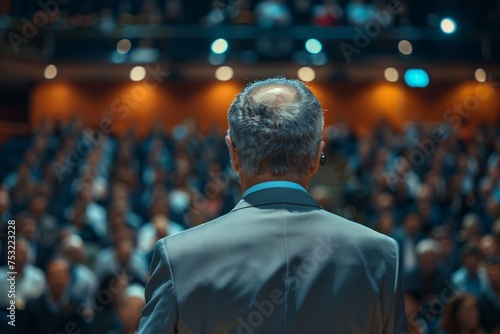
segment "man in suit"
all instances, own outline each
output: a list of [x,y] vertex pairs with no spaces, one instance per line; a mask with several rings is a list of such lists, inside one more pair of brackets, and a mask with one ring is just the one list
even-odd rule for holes
[[398,245],[393,239],[323,210],[306,191],[310,178],[318,171],[325,144],[322,140],[323,116],[319,101],[301,81],[275,78],[249,84],[236,98],[229,109],[228,119],[230,128],[226,137],[232,167],[240,177],[243,197],[230,213],[200,226],[157,241],[151,267],[152,275],[146,287],[146,303],[138,333],[233,333],[238,334],[261,333],[403,333],[407,332],[403,295],[400,283]]

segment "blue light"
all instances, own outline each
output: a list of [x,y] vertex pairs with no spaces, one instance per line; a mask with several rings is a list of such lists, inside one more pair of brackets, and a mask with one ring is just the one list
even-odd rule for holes
[[447,34],[451,34],[455,32],[457,28],[457,26],[455,22],[452,18],[445,18],[441,21],[440,26],[442,31]]
[[322,50],[322,46],[321,42],[316,39],[310,39],[306,41],[305,46],[306,50],[310,53],[313,54],[317,54],[321,52]]
[[216,54],[221,54],[227,51],[228,47],[228,43],[225,39],[219,38],[212,43],[211,48],[212,52]]
[[409,87],[420,88],[424,88],[428,86],[429,82],[429,77],[425,70],[421,69],[409,69],[405,72],[404,77],[404,79],[406,83]]

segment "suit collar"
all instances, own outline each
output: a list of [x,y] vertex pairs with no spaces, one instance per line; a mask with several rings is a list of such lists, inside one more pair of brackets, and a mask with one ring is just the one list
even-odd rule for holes
[[252,207],[273,204],[293,204],[314,207],[321,209],[323,208],[306,192],[298,189],[275,187],[277,188],[271,188],[255,191],[242,198],[235,207],[230,211],[234,211],[250,207]]

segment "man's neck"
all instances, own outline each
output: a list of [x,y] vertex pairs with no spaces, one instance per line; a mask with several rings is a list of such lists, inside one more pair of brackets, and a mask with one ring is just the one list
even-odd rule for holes
[[244,193],[251,187],[257,184],[273,181],[287,181],[296,183],[307,189],[309,182],[309,177],[301,180],[295,177],[285,176],[280,177],[269,175],[267,172],[266,174],[258,175],[252,177],[248,177],[244,175],[240,175],[241,181],[241,185],[242,193]]

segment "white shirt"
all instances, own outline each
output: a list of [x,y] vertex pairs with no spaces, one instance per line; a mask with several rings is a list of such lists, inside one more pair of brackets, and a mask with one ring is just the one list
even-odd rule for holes
[[[46,285],[45,276],[42,270],[37,267],[27,263],[24,267],[23,276],[16,275],[15,282],[15,294],[16,306],[22,308],[26,301],[39,297],[43,292]],[[10,304],[9,291],[10,285],[6,280],[11,276],[6,273],[11,272],[6,265],[0,268],[0,307],[5,307]]]

